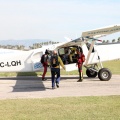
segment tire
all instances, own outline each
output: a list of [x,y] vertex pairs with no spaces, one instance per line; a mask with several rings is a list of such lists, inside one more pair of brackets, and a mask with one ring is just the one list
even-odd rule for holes
[[89,77],[95,78],[97,76],[97,72],[93,71],[90,71],[88,68],[86,71],[86,75]]
[[99,70],[98,74],[98,78],[102,81],[109,81],[111,79],[112,75],[111,71],[110,70],[106,68],[103,68]]

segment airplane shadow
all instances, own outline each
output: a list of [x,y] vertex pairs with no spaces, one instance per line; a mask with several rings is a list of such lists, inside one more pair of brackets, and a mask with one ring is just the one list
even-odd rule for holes
[[46,91],[44,90],[48,89],[50,88],[46,88],[44,85],[42,79],[41,81],[41,77],[38,77],[36,73],[34,73],[34,76],[32,72],[32,74],[33,76],[20,76],[21,73],[18,73],[16,77],[8,77],[0,78],[0,80],[15,80],[16,82],[14,86],[12,86],[13,88],[12,92],[25,92],[40,91]]
[[32,72],[33,76],[29,76],[25,77],[26,76],[22,77],[21,78],[20,73],[18,73],[17,76],[17,80],[15,86],[13,86],[13,91],[11,92],[27,92],[38,91],[42,91],[46,90],[45,86],[44,86],[43,82],[40,77],[38,77],[36,73],[33,74]]
[[[50,88],[46,88],[44,85],[43,81],[42,81],[40,76],[39,78],[35,72],[33,76],[20,76],[20,73],[18,73],[17,77],[9,77],[5,78],[4,76],[4,78],[0,78],[0,80],[16,80],[16,82],[14,86],[11,87],[13,87],[13,91],[11,92],[25,92],[40,91],[45,91],[47,89],[51,89],[51,86]],[[61,80],[65,80],[67,81],[69,79],[74,79],[78,80],[80,78],[78,77],[74,77],[76,76],[71,77],[71,76],[69,77],[61,77]],[[98,81],[98,79],[94,78],[92,78],[84,77],[84,79],[92,81]],[[45,77],[49,80],[46,81],[51,81],[51,77]]]

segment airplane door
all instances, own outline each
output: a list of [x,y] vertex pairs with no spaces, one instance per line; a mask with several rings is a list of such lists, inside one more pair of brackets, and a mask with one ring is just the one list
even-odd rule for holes
[[[70,61],[66,62],[65,62],[64,58],[65,60],[64,56],[65,58],[65,52],[66,48],[64,47],[65,48],[60,48],[58,51],[58,53],[61,58],[61,59],[63,62],[66,69],[66,71],[70,71],[77,70],[78,69],[76,65],[76,62],[70,63],[68,62]],[[67,57],[67,59],[68,59],[68,58]]]

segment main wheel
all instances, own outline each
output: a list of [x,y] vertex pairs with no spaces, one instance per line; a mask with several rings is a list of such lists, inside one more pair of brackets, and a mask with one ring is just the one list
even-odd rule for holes
[[98,78],[102,81],[107,81],[111,79],[112,75],[111,71],[110,70],[106,68],[103,68],[99,70],[98,74]]
[[93,71],[90,71],[88,68],[86,71],[86,75],[89,77],[94,77],[94,79],[97,75],[97,72]]

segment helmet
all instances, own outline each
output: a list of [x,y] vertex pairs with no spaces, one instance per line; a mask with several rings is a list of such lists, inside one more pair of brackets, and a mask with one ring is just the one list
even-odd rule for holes
[[45,54],[49,54],[49,52],[46,48]]

